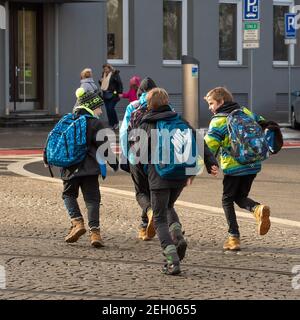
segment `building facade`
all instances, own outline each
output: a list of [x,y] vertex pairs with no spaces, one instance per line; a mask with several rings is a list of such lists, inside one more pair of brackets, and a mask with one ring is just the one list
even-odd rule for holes
[[[182,112],[182,74],[181,55],[190,55],[200,61],[199,81],[200,85],[200,126],[206,126],[210,116],[206,103],[202,98],[209,89],[218,86],[225,86],[233,92],[236,100],[244,105],[250,106],[251,70],[250,50],[243,49],[242,38],[243,0],[150,0],[38,1],[17,1],[0,1],[6,12],[6,29],[0,31],[0,116],[26,111],[54,114],[62,114],[72,110],[74,103],[74,93],[79,84],[79,73],[85,67],[92,67],[96,81],[100,79],[103,62],[109,61],[119,70],[124,86],[124,90],[128,90],[129,80],[134,74],[141,77],[150,76],[170,93],[171,101],[177,111]],[[260,49],[253,49],[253,111],[261,114],[268,118],[287,123],[289,119],[288,94],[288,63],[291,63],[291,91],[300,90],[300,41],[289,51],[284,42],[284,14],[291,11],[295,5],[300,5],[300,0],[262,0],[260,5],[261,19]],[[117,106],[119,117],[123,114],[128,101],[122,99]]]

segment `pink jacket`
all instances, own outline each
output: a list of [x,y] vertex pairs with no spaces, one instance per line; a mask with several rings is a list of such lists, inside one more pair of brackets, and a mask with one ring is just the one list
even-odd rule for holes
[[128,99],[129,99],[130,102],[136,101],[137,99],[137,91],[135,89],[131,89],[127,92],[122,94],[122,97]]

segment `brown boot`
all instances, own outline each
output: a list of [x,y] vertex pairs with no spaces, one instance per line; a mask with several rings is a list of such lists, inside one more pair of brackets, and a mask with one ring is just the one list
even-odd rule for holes
[[149,240],[150,239],[154,238],[156,234],[154,226],[153,211],[150,207],[147,212],[148,220],[148,224],[146,228],[146,236]]
[[72,225],[67,236],[65,237],[65,241],[68,243],[72,243],[77,242],[80,237],[86,232],[86,230],[84,226],[84,220],[81,218],[74,218],[76,219],[71,219],[71,223]]
[[97,248],[102,247],[104,247],[104,244],[100,234],[100,229],[94,229],[90,230],[90,237],[91,245]]
[[144,241],[146,241],[151,240],[147,237],[146,232],[146,228],[143,228],[141,227],[138,232],[138,238]]
[[226,250],[235,251],[239,251],[240,249],[240,239],[236,237],[232,236],[229,236],[229,237],[225,242],[223,246],[223,249]]
[[270,218],[270,208],[267,206],[263,205],[259,205],[255,208],[254,212],[254,216],[256,219],[258,226],[257,228],[259,236],[260,235],[265,235],[269,230],[271,225]]

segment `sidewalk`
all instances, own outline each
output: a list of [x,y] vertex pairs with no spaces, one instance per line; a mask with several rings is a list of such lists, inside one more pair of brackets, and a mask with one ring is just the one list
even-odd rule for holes
[[[160,274],[163,258],[157,237],[151,242],[143,242],[137,239],[140,211],[134,198],[121,193],[117,195],[107,191],[102,194],[101,219],[102,232],[106,247],[98,250],[91,247],[87,235],[82,236],[78,243],[69,245],[63,241],[69,226],[69,221],[61,197],[62,184],[35,180],[17,176],[0,176],[0,204],[2,215],[0,222],[0,264],[6,268],[6,290],[0,290],[0,299],[170,299],[300,299],[300,290],[292,289],[293,267],[300,264],[299,235],[299,228],[273,224],[269,233],[263,237],[257,237],[255,219],[239,219],[242,236],[242,251],[238,253],[223,253],[222,247],[226,234],[226,223],[223,215],[210,213],[191,208],[177,207],[185,230],[188,243],[187,257],[182,264],[182,275],[178,277],[170,277]],[[81,208],[85,207],[80,197]]]

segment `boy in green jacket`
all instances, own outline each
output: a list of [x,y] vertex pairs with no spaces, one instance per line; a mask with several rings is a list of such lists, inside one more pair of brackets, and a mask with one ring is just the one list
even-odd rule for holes
[[229,228],[228,232],[229,236],[223,246],[224,250],[240,250],[240,234],[234,207],[234,202],[240,207],[253,213],[258,225],[258,235],[264,235],[269,231],[270,225],[270,208],[253,200],[248,197],[253,182],[257,175],[261,170],[261,162],[257,161],[249,164],[240,164],[230,153],[231,146],[227,124],[227,118],[226,114],[230,114],[233,110],[241,109],[246,114],[258,123],[264,121],[264,118],[256,115],[249,110],[245,108],[240,107],[237,103],[233,102],[233,95],[225,88],[219,87],[208,92],[205,98],[209,106],[210,110],[214,115],[210,123],[209,129],[205,139],[208,146],[215,155],[220,152],[221,167],[224,173],[223,186],[223,192],[222,203]]

